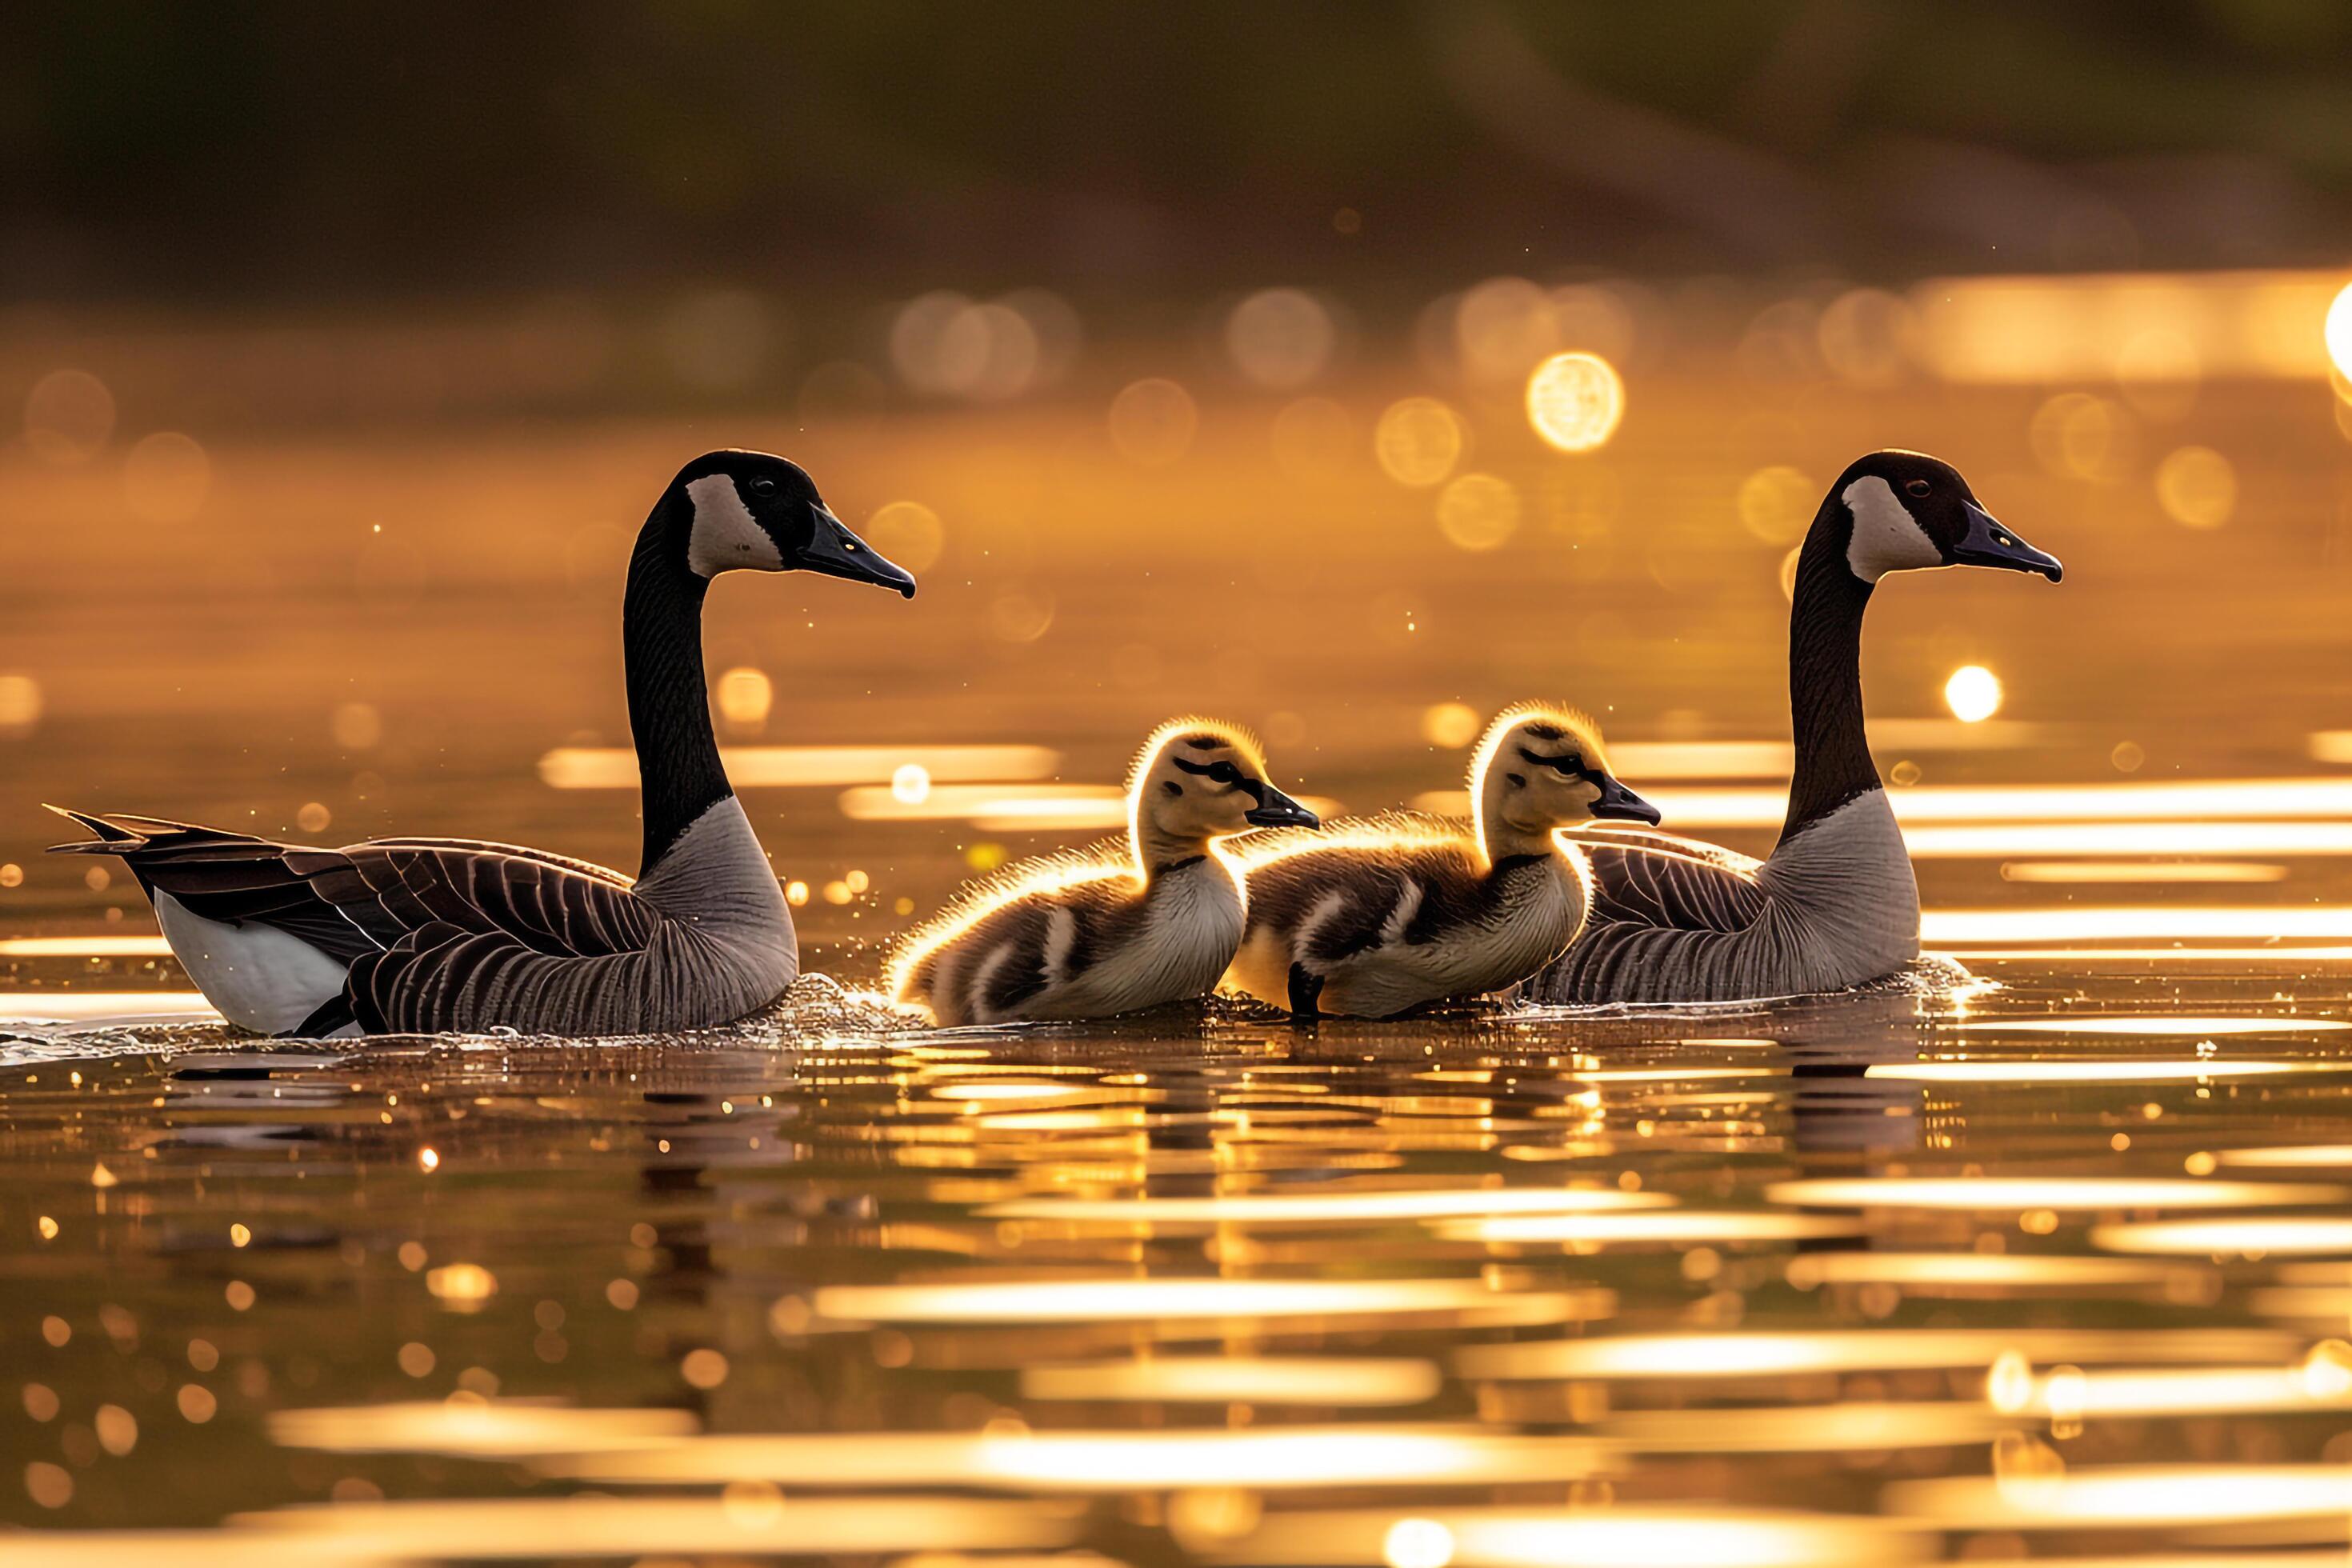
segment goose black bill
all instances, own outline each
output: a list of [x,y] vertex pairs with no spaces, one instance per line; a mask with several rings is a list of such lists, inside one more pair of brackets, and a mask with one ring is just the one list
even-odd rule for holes
[[2032,547],[1972,502],[1965,502],[1969,529],[1953,552],[1953,563],[2000,568],[2041,574],[2054,584],[2062,580],[2063,565],[2055,557]]
[[824,506],[815,509],[812,537],[800,553],[801,565],[814,572],[894,590],[911,600],[918,585],[912,575],[874,550]]

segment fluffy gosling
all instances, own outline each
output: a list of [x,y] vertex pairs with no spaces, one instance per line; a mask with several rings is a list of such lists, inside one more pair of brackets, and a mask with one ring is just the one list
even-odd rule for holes
[[1020,864],[966,889],[940,915],[908,935],[888,961],[886,982],[895,999],[926,1007],[940,1026],[1091,1018],[1139,1010],[1207,994],[1231,963],[1244,931],[1244,894],[1235,872],[1217,850],[1218,841],[1253,827],[1315,828],[1319,819],[1270,783],[1259,746],[1236,727],[1206,719],[1182,717],[1158,727],[1143,746],[1129,781],[1127,841]]
[[1245,933],[1224,984],[1307,1019],[1324,1014],[1386,1018],[1426,1005],[1501,990],[1535,973],[1567,949],[1584,924],[1591,882],[1582,854],[1554,830],[1594,817],[1657,824],[1659,813],[1610,774],[1597,728],[1581,713],[1526,703],[1496,716],[1474,753],[1469,780],[1474,817],[1466,836],[1456,822],[1402,814],[1341,825],[1324,835],[1277,834],[1245,842],[1235,850],[1247,879]]

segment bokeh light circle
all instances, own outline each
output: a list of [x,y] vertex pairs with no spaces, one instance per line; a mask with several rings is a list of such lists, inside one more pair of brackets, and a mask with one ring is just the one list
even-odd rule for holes
[[1402,399],[1384,411],[1376,426],[1374,440],[1375,456],[1384,472],[1398,483],[1419,489],[1443,482],[1459,460],[1465,448],[1464,425],[1451,407],[1435,398],[1418,396]]
[[1295,390],[1313,381],[1328,366],[1336,342],[1336,329],[1328,310],[1316,298],[1297,289],[1279,288],[1256,291],[1241,301],[1228,318],[1224,335],[1228,354],[1243,375],[1259,386],[1276,391]]
[[1509,482],[1494,475],[1474,472],[1454,479],[1439,495],[1436,510],[1441,531],[1455,547],[1475,552],[1498,549],[1518,527],[1522,507],[1518,492]]
[[1538,365],[1527,384],[1526,405],[1530,424],[1545,441],[1560,451],[1578,453],[1597,449],[1613,436],[1624,414],[1624,386],[1614,367],[1598,354],[1577,351],[1552,355]]
[[1980,665],[1968,665],[1954,670],[1945,684],[1943,695],[1947,705],[1955,717],[1967,723],[1980,722],[1993,716],[2000,708],[2003,698],[2001,683],[1990,670]]
[[1768,543],[1787,545],[1802,537],[1812,518],[1819,489],[1808,476],[1792,467],[1775,465],[1754,471],[1742,481],[1737,496],[1737,511],[1743,527],[1756,538]]
[[2324,339],[2329,359],[2339,374],[2352,379],[2352,283],[2348,283],[2333,300],[2325,320]]
[[1456,700],[1433,704],[1424,710],[1422,721],[1423,738],[1431,744],[1444,749],[1460,749],[1467,746],[1477,738],[1481,728],[1480,714],[1468,705]]
[[936,513],[920,502],[899,500],[882,506],[867,520],[864,536],[876,551],[911,573],[919,573],[937,563],[944,546],[944,526]]
[[2201,530],[2218,529],[2227,523],[2234,511],[2238,490],[2236,472],[2229,458],[2210,447],[2190,445],[2172,451],[2159,463],[2154,479],[2158,500],[2168,517],[2186,527]]
[[1109,434],[1114,447],[1125,459],[1144,467],[1165,467],[1181,459],[1190,448],[1199,425],[1198,408],[1192,397],[1181,384],[1163,378],[1147,378],[1131,383],[1115,397],[1108,413]]

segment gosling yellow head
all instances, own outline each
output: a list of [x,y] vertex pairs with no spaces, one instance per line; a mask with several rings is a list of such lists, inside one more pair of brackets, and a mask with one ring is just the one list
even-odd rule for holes
[[1491,863],[1513,854],[1538,853],[1554,830],[1591,819],[1639,821],[1654,826],[1662,820],[1658,810],[1622,784],[1611,772],[1598,728],[1590,718],[1575,710],[1541,703],[1523,703],[1503,710],[1490,722],[1474,752],[1469,776],[1475,837]]
[[1223,721],[1188,716],[1164,722],[1148,738],[1130,773],[1128,790],[1130,837],[1139,873],[1149,876],[1155,868],[1206,852],[1212,842],[1255,828],[1318,827],[1318,816],[1271,784],[1261,747],[1247,731]]

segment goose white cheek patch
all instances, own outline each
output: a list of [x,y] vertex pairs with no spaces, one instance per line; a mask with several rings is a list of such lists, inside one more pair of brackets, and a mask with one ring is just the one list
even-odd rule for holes
[[784,571],[784,563],[774,542],[756,521],[742,500],[732,477],[717,473],[693,480],[685,488],[694,509],[688,547],[688,564],[695,573],[707,578],[729,569]]
[[1874,584],[1888,571],[1940,567],[1945,563],[1937,548],[1883,478],[1869,476],[1856,480],[1843,490],[1842,497],[1854,520],[1847,555],[1850,569],[1859,580]]

